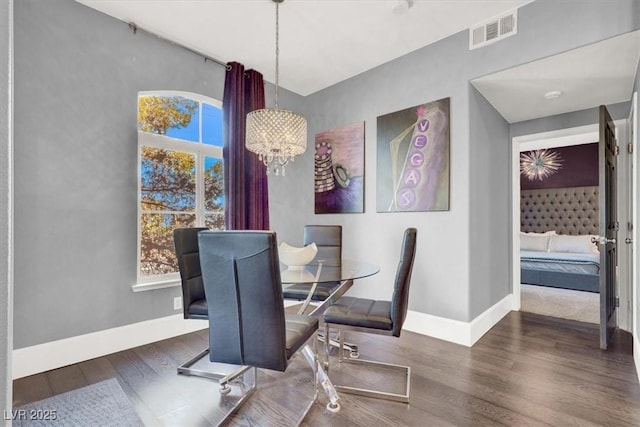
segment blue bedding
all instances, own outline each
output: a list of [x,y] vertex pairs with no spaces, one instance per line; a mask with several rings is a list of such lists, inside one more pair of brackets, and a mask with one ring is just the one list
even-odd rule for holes
[[521,283],[593,292],[599,292],[599,254],[539,252],[531,251],[521,251]]

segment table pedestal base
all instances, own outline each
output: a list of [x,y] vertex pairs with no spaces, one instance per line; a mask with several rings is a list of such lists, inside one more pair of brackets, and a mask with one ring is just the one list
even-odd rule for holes
[[324,369],[323,365],[314,353],[309,345],[305,345],[302,351],[302,353],[309,364],[313,368],[314,363],[317,364],[317,371],[319,382],[322,386],[329,400],[326,409],[332,412],[337,412],[340,410],[339,397],[336,390]]

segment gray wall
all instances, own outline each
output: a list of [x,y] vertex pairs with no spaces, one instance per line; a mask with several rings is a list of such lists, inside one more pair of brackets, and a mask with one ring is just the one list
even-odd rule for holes
[[13,141],[11,117],[12,113],[12,78],[13,10],[13,0],[0,2],[0,81],[4,83],[0,87],[0,136],[0,177],[0,345],[0,405],[3,411],[8,410],[12,407],[12,391],[11,360],[13,323],[12,318],[12,286],[11,241],[12,218],[10,209],[12,193],[11,188],[12,178],[10,165]]
[[[15,185],[15,349],[174,314],[172,298],[181,294],[180,287],[135,293],[130,290],[136,280],[137,186],[137,133],[136,128],[137,92],[148,90],[176,90],[200,93],[222,101],[225,71],[223,67],[142,31],[134,35],[126,24],[71,0],[20,0],[15,7],[16,80]],[[282,90],[280,103],[287,108],[299,108],[301,97]],[[272,102],[273,86],[266,84],[267,102]]]
[[511,266],[508,261],[511,257],[510,208],[510,198],[504,196],[509,194],[511,175],[510,169],[511,155],[508,123],[474,87],[469,86],[470,104],[469,124],[470,130],[470,174],[472,178],[470,182],[470,260],[469,301],[470,319],[474,318],[508,295],[511,291],[510,280]]
[[125,24],[69,0],[40,1],[24,0],[16,3],[15,14],[16,77],[15,98],[15,215],[15,348],[23,347],[173,314],[172,297],[180,295],[178,288],[132,294],[131,287],[136,281],[137,153],[136,112],[138,90],[171,89],[198,92],[221,99],[221,68],[141,32],[134,36]]
[[[388,299],[395,271],[402,230],[409,225],[418,227],[417,263],[413,275],[410,304],[412,310],[461,321],[468,321],[502,298],[511,287],[508,260],[511,195],[508,154],[508,132],[489,107],[469,89],[471,79],[589,44],[640,28],[639,2],[635,0],[604,2],[597,0],[538,0],[520,9],[517,35],[485,48],[468,51],[468,33],[462,32],[307,97],[304,106],[309,124],[309,137],[312,142],[314,133],[365,120],[365,214],[315,215],[313,211],[313,148],[298,160],[286,179],[270,181],[270,192],[280,194],[279,215],[272,215],[272,227],[294,243],[301,243],[301,225],[305,223],[335,223],[344,225],[344,253],[377,261],[383,270],[375,277],[363,280],[352,289],[352,294]],[[451,97],[451,202],[449,212],[379,214],[375,212],[376,117],[443,97]],[[475,156],[487,157],[486,149],[495,154],[490,138],[501,135],[505,140],[492,142],[507,151],[498,155],[508,160],[503,162],[475,163]],[[482,129],[482,117],[499,124],[501,130]],[[291,224],[287,212],[304,214],[304,220]],[[483,199],[471,199],[471,188],[483,191]],[[490,233],[490,240],[472,238],[475,232]],[[492,190],[480,189],[478,183],[492,184]],[[287,194],[296,194],[294,198],[286,199]]]
[[[412,226],[418,227],[418,243],[411,290],[410,308],[417,311],[464,321],[468,318],[469,181],[468,166],[469,159],[468,138],[468,80],[459,76],[460,70],[465,70],[469,60],[466,35],[461,33],[403,57],[308,97],[307,104],[310,140],[317,132],[365,120],[365,214],[313,215],[313,149],[309,151],[302,160],[305,164],[304,176],[295,180],[304,182],[304,204],[307,223],[338,223],[343,225],[344,254],[372,260],[381,266],[381,272],[374,277],[360,281],[352,290],[352,294],[388,300],[397,264],[402,234],[405,228]],[[376,154],[377,134],[376,117],[450,96],[451,174],[450,210],[446,212],[396,213],[376,213]],[[281,185],[287,185],[290,181],[281,180]],[[276,229],[286,224],[273,224]]]

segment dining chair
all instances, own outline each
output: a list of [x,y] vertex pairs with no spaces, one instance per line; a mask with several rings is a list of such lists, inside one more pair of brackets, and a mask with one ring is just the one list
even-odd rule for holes
[[[322,261],[325,265],[340,265],[342,258],[342,225],[305,225],[303,231],[303,245],[316,244],[318,251],[311,264],[317,264]],[[318,283],[311,300],[315,302],[327,302],[330,304],[339,299],[353,284],[353,280],[349,279],[344,284],[339,281]],[[283,290],[283,298],[291,300],[305,300],[310,292],[312,284],[297,284],[286,286]],[[358,348],[356,344],[346,342],[340,347],[352,357],[357,357],[358,353]],[[339,342],[338,337],[331,337],[329,341],[330,345],[338,348]],[[319,338],[321,342],[325,342],[325,336],[324,332],[319,332]],[[333,300],[327,301],[328,297]]]
[[[313,344],[313,350],[303,345],[314,335],[318,328],[318,318],[309,316],[285,313],[283,301],[276,233],[271,231],[203,231],[198,234],[202,275],[209,315],[209,334],[210,348],[209,357],[211,362],[238,364],[253,368],[253,383],[225,416],[225,420],[238,410],[257,389],[257,368],[261,368],[284,372],[295,354],[304,349],[305,357],[311,357],[314,395],[312,401],[304,410],[303,419],[318,397],[318,363],[315,339],[311,340]],[[230,382],[239,378],[235,374],[220,380],[220,392],[224,395],[231,390]]]
[[[208,229],[205,227],[190,227],[188,228],[180,228],[174,229],[173,234],[175,251],[181,280],[183,313],[184,319],[208,319],[208,314],[201,274],[197,233]],[[206,348],[194,357],[177,368],[179,374],[199,376],[218,379],[224,376],[196,369],[190,368],[209,353],[209,349]]]
[[[326,330],[325,334],[328,336],[331,328],[341,330],[340,338],[341,344],[344,339],[344,331],[354,331],[399,337],[407,314],[409,289],[416,248],[417,229],[408,227],[405,231],[398,265],[395,278],[393,293],[391,301],[381,301],[347,296],[343,296],[335,303],[327,308],[323,316]],[[353,358],[343,359],[342,352],[338,352],[339,362],[359,363],[400,370],[405,378],[405,390],[403,394],[387,392],[369,389],[343,386],[334,383],[336,390],[348,393],[409,403],[411,367],[407,366]],[[326,370],[329,370],[329,347],[325,342]]]
[[[209,229],[205,227],[188,227],[174,229],[173,233],[176,258],[181,279],[183,311],[184,319],[193,319],[208,320],[208,310],[202,278],[199,255],[198,232]],[[229,372],[214,372],[191,367],[208,354],[210,348],[205,349],[177,368],[178,374],[201,377],[218,380],[226,377]],[[238,372],[245,372],[247,367],[239,367]]]
[[[318,251],[314,259],[311,263],[316,264],[320,261],[334,265],[339,265],[342,258],[342,227],[339,225],[305,225],[303,235],[303,245],[316,244]],[[293,300],[305,300],[311,289],[312,284],[295,284],[286,287],[283,291],[283,298]],[[319,283],[312,297],[312,301],[324,301],[331,296],[340,285],[340,282],[335,282]]]

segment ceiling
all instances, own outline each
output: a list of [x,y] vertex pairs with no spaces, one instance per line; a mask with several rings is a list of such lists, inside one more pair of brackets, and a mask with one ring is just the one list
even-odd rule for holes
[[[411,0],[412,6],[404,11],[398,6],[407,5],[406,0],[287,0],[279,5],[280,25],[280,86],[304,96],[315,92],[349,78],[496,16],[532,1],[528,0]],[[223,62],[236,61],[261,72],[267,81],[275,82],[275,3],[267,0],[76,0],[81,3],[128,23],[133,22],[141,28]]]
[[[280,22],[280,86],[303,96],[311,94],[508,11],[531,2],[532,0],[287,0],[279,6]],[[510,123],[590,108],[629,100],[640,54],[640,31],[628,34],[476,79],[472,83]],[[81,3],[150,32],[222,62],[238,61],[261,72],[267,81],[275,82],[275,4],[269,0],[75,0]],[[555,99],[545,99],[544,94],[550,91],[561,91],[562,95]]]
[[[550,57],[475,79],[471,82],[499,112],[510,123],[596,107],[602,104],[609,105],[630,100],[640,57],[640,30],[639,30]],[[553,91],[562,92],[558,98],[546,99],[544,95]]]

